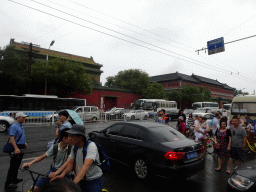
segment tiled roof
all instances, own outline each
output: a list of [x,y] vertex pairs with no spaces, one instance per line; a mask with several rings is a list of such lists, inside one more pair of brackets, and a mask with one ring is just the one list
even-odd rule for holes
[[[54,57],[66,59],[80,62],[85,63],[93,64],[98,65],[100,65],[94,62],[93,58],[88,58],[80,56],[70,54],[56,51],[46,49],[37,47],[33,47],[33,50],[39,51],[39,53],[37,54],[45,55],[49,54],[47,55]],[[15,42],[11,44],[15,46],[15,49],[20,50],[25,50],[21,48],[23,47],[28,48],[30,46]]]
[[176,80],[189,81],[195,83],[205,83],[214,85],[223,87],[225,89],[229,89],[233,90],[235,89],[231,87],[226,84],[220,83],[219,81],[212,79],[196,75],[192,74],[191,76],[183,74],[177,72],[175,73],[166,74],[162,75],[154,76],[150,77],[150,82],[159,82],[172,81]]
[[177,73],[172,73],[163,75],[155,76],[150,77],[150,81],[153,82],[157,81],[156,82],[168,81],[177,80],[190,81],[195,83],[199,83],[194,77],[187,75],[179,73],[175,72]]
[[207,83],[220,86],[223,86],[223,84],[218,82],[219,81],[215,80],[204,77],[192,74],[192,76],[199,80],[200,81],[204,83]]

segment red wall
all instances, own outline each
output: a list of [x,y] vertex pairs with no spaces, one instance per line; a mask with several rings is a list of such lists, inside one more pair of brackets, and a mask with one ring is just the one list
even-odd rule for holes
[[96,106],[100,109],[101,105],[101,97],[103,97],[103,101],[105,105],[103,105],[104,110],[106,110],[108,105],[107,104],[106,102],[108,102],[106,98],[105,100],[105,97],[112,98],[116,98],[116,106],[114,107],[121,108],[131,108],[131,103],[132,103],[136,100],[141,98],[142,97],[138,94],[121,92],[114,91],[98,90],[92,90],[92,92],[89,96],[87,93],[87,95],[79,93],[73,94],[72,98],[86,99],[86,105],[91,106],[91,105]]

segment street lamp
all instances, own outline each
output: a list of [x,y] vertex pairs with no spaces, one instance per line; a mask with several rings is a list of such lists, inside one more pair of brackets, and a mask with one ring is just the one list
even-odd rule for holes
[[[47,79],[45,76],[45,95],[47,95]],[[53,39],[48,49],[48,53],[49,52],[51,45],[52,47],[55,42]],[[46,65],[48,62],[48,54],[47,52],[46,61]]]

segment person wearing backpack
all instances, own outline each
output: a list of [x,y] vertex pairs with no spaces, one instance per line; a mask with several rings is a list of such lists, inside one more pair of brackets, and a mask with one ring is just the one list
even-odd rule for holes
[[[70,154],[72,147],[70,144],[68,134],[66,131],[70,129],[65,129],[61,131],[60,138],[61,142],[59,143],[54,144],[45,154],[36,158],[30,162],[29,163],[25,163],[22,165],[22,169],[26,167],[28,167],[28,168],[32,165],[41,161],[47,157],[53,156],[53,162],[50,168],[50,171],[49,171],[45,174],[48,175],[52,172],[56,171],[57,170],[65,163],[67,159]],[[36,191],[40,191],[41,188],[46,184],[50,182],[50,178],[39,178],[36,183],[35,185],[34,192]]]
[[[70,143],[75,146],[72,149],[70,157],[68,161],[67,165],[60,175],[54,177],[51,181],[55,180],[55,179],[64,177],[67,174],[73,170],[76,170],[76,174],[73,180],[74,183],[79,185],[82,191],[91,192],[101,192],[103,185],[103,179],[102,177],[103,173],[101,167],[94,162],[100,162],[99,152],[96,144],[92,141],[88,144],[89,140],[87,140],[85,133],[85,127],[81,125],[75,124],[71,128],[68,132],[69,133]],[[86,151],[86,156],[85,154]]]

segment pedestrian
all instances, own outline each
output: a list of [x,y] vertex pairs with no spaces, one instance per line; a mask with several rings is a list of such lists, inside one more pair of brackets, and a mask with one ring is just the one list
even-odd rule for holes
[[214,120],[213,118],[212,129],[212,134],[215,135],[216,131],[220,126],[219,121],[221,117],[220,113],[218,113],[220,112],[216,113]]
[[70,129],[72,127],[71,123],[67,120],[69,116],[69,114],[66,110],[62,110],[64,111],[61,111],[58,113],[59,117],[59,119],[56,124],[57,125],[56,132],[56,136],[55,143],[60,142],[60,139],[59,141],[60,135],[62,130],[68,128]]
[[244,122],[242,118],[241,120],[241,115],[239,114],[237,114],[238,122],[239,120],[239,125],[243,127],[244,126]]
[[248,125],[252,120],[248,114],[245,114],[246,124]]
[[189,114],[189,118],[188,119],[187,124],[189,131],[189,136],[192,140],[192,136],[194,132],[194,125],[193,127],[194,123],[194,119],[192,115],[192,114],[193,113]]
[[202,142],[204,130],[201,128],[201,124],[203,123],[202,116],[199,116],[198,119],[199,120],[194,123],[196,123],[195,126],[194,135],[195,133],[195,139],[196,141],[200,141]]
[[180,131],[178,132],[181,132],[184,136],[186,133],[186,125],[183,120],[183,118],[181,115],[178,119],[179,123],[180,122],[178,130]]
[[167,116],[164,109],[161,109],[158,113],[158,117],[159,115],[158,119],[158,123],[168,125],[169,121],[169,117],[167,117]]
[[[184,113],[184,109],[180,109],[178,113],[178,117],[182,116],[183,117],[183,121],[186,125],[186,115]],[[177,122],[177,126],[178,128],[180,123],[177,118],[178,124]]]
[[[76,167],[76,174],[73,180],[74,183],[79,185],[82,191],[91,192],[101,192],[103,185],[103,180],[102,176],[103,174],[101,168],[95,164],[93,164],[94,161],[99,162],[99,155],[97,146],[94,142],[90,142],[87,148],[86,158],[82,155],[84,155],[84,149],[87,145],[87,138],[85,134],[85,127],[81,125],[76,124],[67,132],[69,133],[70,143],[76,146],[72,148],[70,157],[64,165],[59,169],[65,168],[60,175],[55,177],[50,181],[63,177],[70,172]],[[77,147],[77,151],[73,150]]]
[[255,132],[254,134],[255,130],[253,121],[250,121],[248,125],[247,126],[246,132],[247,132],[248,137],[248,141],[250,145],[251,146],[253,151],[254,151],[255,145],[254,147],[255,138],[254,140]]
[[[54,172],[58,170],[66,161],[71,151],[71,145],[68,144],[70,144],[68,134],[66,131],[70,129],[65,128],[67,129],[62,130],[60,137],[61,142],[59,143],[57,143],[50,148],[47,152],[31,161],[22,165],[22,169],[24,169],[26,167],[30,168],[31,166],[32,165],[39,162],[48,157],[53,157],[53,162],[51,168],[50,166],[50,171],[49,171],[45,174],[48,175],[52,172]],[[50,182],[50,180],[51,179],[47,178],[40,177],[37,181],[35,185],[34,192],[40,191],[40,190],[42,187]]]
[[77,186],[79,185],[74,184],[71,180],[64,177],[65,178],[59,178],[45,185],[41,190],[41,192],[81,192],[81,189]]
[[5,184],[6,189],[7,188],[17,188],[18,183],[23,181],[23,179],[19,179],[17,178],[18,172],[19,167],[23,158],[24,152],[22,152],[28,148],[28,146],[26,142],[24,129],[22,124],[25,122],[25,118],[28,116],[23,113],[24,112],[20,112],[16,113],[16,123],[15,123],[9,127],[8,131],[10,138],[10,142],[14,148],[15,149],[14,153],[9,154],[11,158],[10,163],[10,165],[7,176]]
[[239,122],[237,116],[234,115],[232,119],[232,124],[233,124],[230,128],[231,133],[232,137],[231,155],[232,159],[236,160],[235,161],[236,166],[239,166],[245,162],[245,156],[244,151],[246,147],[247,135],[247,134],[244,128],[239,125]]
[[227,130],[227,121],[223,120],[221,120],[220,123],[220,127],[216,132],[214,137],[216,149],[216,152],[218,156],[218,168],[214,169],[219,172],[222,168],[222,164],[223,160],[226,160],[227,162],[227,168],[226,173],[230,174],[231,172],[231,149],[232,137],[231,132],[228,128]]
[[[202,120],[201,127],[203,131],[202,132],[203,135],[202,140],[201,140],[204,147],[206,149],[207,143],[209,139],[209,135],[210,129],[208,124],[207,121],[206,123],[207,119],[206,117],[202,117]],[[206,150],[205,151],[204,149],[204,153],[203,155],[205,154]]]

